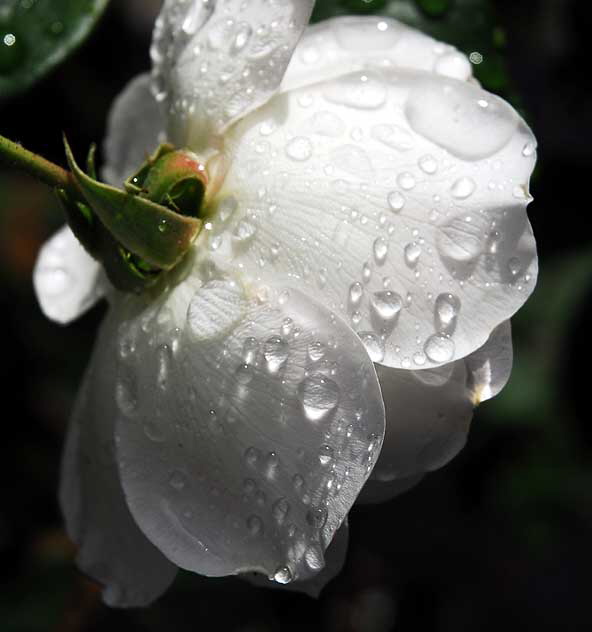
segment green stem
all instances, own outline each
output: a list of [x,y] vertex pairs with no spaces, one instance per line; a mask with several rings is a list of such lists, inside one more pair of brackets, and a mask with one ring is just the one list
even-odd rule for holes
[[26,172],[36,177],[49,186],[70,190],[74,187],[74,182],[70,173],[61,167],[30,151],[18,144],[0,135],[0,160],[18,169]]

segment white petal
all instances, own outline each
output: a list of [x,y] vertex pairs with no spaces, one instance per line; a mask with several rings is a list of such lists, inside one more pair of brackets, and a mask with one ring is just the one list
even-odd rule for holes
[[163,593],[173,581],[177,570],[146,538],[136,525],[125,502],[114,457],[113,428],[118,413],[113,392],[116,382],[112,371],[102,371],[103,367],[112,363],[116,354],[115,339],[106,334],[103,328],[90,366],[77,400],[70,426],[62,463],[60,500],[70,538],[80,547],[77,559],[80,569],[104,585],[103,599],[109,606],[134,607],[147,605]]
[[453,458],[465,445],[474,408],[481,401],[499,392],[508,380],[512,364],[512,347],[509,321],[496,328],[484,346],[462,360],[432,370],[408,371],[378,367],[378,373],[384,398],[387,418],[385,439],[382,451],[371,477],[360,496],[363,502],[378,502],[402,493],[421,480],[424,474],[443,466]]
[[502,390],[508,381],[511,373],[513,361],[513,352],[510,320],[498,326],[494,331],[484,346],[469,356],[465,360],[471,379],[470,386],[472,390],[475,405],[494,397]]
[[239,266],[252,280],[285,278],[347,319],[362,337],[374,361],[397,368],[426,368],[464,357],[484,344],[492,330],[516,311],[532,291],[537,274],[536,245],[526,215],[528,181],[534,165],[534,140],[531,131],[508,104],[471,84],[417,72],[359,73],[280,95],[228,131],[226,150],[230,167],[212,215],[209,245],[220,265]]
[[103,296],[108,285],[103,276],[100,265],[85,251],[68,226],[64,226],[43,245],[36,262],[33,275],[33,282],[37,298],[43,312],[48,318],[61,324],[66,324],[80,316],[89,309]]
[[[345,563],[348,547],[349,531],[346,519],[336,533],[325,554],[325,566],[313,577],[304,581],[294,581],[285,585],[280,584],[262,575],[253,573],[241,577],[257,586],[305,593],[312,597],[317,598],[328,583],[340,573]],[[312,564],[317,564],[318,560],[314,556],[308,561]],[[372,482],[367,481],[364,490]]]
[[104,147],[105,163],[103,170],[103,177],[106,182],[118,187],[134,174],[165,138],[164,134],[165,122],[160,108],[152,94],[150,86],[150,75],[142,74],[133,79],[125,88],[113,104],[108,121],[106,138]]
[[126,323],[120,333],[120,348],[126,351],[120,362],[119,400],[123,416],[118,423],[120,469],[128,505],[145,534],[177,565],[206,575],[218,576],[256,571],[271,576],[281,583],[312,577],[321,569],[324,551],[344,519],[364,483],[379,452],[384,426],[384,410],[375,370],[358,338],[343,322],[296,290],[262,289],[254,294],[227,280],[210,280],[200,287],[191,276],[160,304],[144,305],[130,297],[109,327],[122,320]]
[[155,92],[159,100],[164,102],[168,110],[171,137],[179,146],[187,145],[195,149],[211,146],[214,136],[222,133],[229,124],[266,102],[279,86],[295,46],[308,22],[315,0],[181,0],[167,0],[156,24],[152,50]]
[[466,56],[451,46],[437,41],[430,37],[391,18],[372,16],[349,16],[333,18],[307,28],[294,53],[281,85],[281,92],[333,78],[355,71],[376,69],[405,68],[429,72],[462,80],[469,80],[472,75],[471,64]]

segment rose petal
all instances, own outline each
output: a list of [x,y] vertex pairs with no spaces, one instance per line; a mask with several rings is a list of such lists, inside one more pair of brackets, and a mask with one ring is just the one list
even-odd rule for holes
[[[340,573],[345,563],[348,547],[349,531],[346,519],[335,534],[325,553],[325,566],[313,577],[304,581],[293,581],[285,586],[262,575],[254,573],[240,576],[254,585],[261,587],[272,588],[304,593],[314,598],[318,598],[326,585]],[[311,558],[310,562],[314,564],[319,562],[315,558]],[[371,481],[367,481],[363,489],[365,489]]]
[[64,226],[51,237],[43,246],[38,256],[33,275],[33,282],[37,298],[44,314],[52,320],[61,324],[66,324],[77,318],[93,306],[104,295],[108,285],[103,276],[100,265],[85,251],[68,226]]
[[512,364],[512,347],[509,321],[496,328],[484,346],[462,360],[433,370],[409,371],[378,367],[378,373],[384,399],[387,419],[385,438],[382,451],[371,477],[361,495],[362,502],[381,502],[405,491],[422,479],[423,475],[448,463],[465,445],[474,407],[486,398],[482,395],[494,396],[508,380]]
[[469,80],[472,76],[471,64],[465,55],[449,45],[441,43],[426,35],[391,18],[372,16],[349,16],[332,18],[307,28],[293,55],[281,85],[281,92],[335,78],[353,71],[377,69],[405,68],[430,72],[460,80]]
[[157,99],[165,103],[167,107],[171,137],[178,145],[199,149],[211,146],[215,136],[224,132],[228,125],[267,101],[278,88],[297,42],[307,25],[315,0],[209,0],[167,0],[157,21],[153,39],[152,56],[154,68],[154,83]]
[[130,82],[115,101],[109,115],[106,138],[104,146],[105,164],[103,171],[103,179],[114,186],[121,187],[124,182],[135,173],[165,138],[164,131],[166,124],[160,108],[152,94],[150,86],[150,76],[142,73]]
[[118,413],[114,398],[115,378],[112,371],[98,374],[100,367],[111,364],[116,355],[115,340],[103,326],[90,367],[78,397],[71,421],[62,463],[60,502],[65,517],[68,534],[80,548],[77,559],[80,569],[104,585],[103,599],[109,606],[136,607],[147,605],[163,593],[173,581],[177,569],[147,540],[134,521],[125,502],[114,457],[113,427]]
[[383,406],[375,370],[357,336],[340,320],[296,290],[244,290],[238,283],[214,278],[201,286],[193,275],[158,303],[145,305],[132,297],[109,320],[112,336],[118,322],[126,323],[119,333],[120,347],[126,351],[119,364],[118,394],[122,416],[118,424],[120,470],[128,505],[145,534],[177,565],[212,577],[257,570],[281,583],[312,577],[322,567],[323,553],[348,512],[378,456],[384,427]]
[[537,273],[536,245],[526,215],[528,181],[534,165],[534,137],[510,105],[471,84],[415,72],[390,72],[381,74],[359,73],[280,95],[228,131],[226,151],[230,168],[212,213],[208,244],[219,265],[240,266],[254,282],[283,278],[345,317],[360,335],[374,361],[397,368],[427,368],[460,359],[482,346],[493,329],[516,311],[532,291]]

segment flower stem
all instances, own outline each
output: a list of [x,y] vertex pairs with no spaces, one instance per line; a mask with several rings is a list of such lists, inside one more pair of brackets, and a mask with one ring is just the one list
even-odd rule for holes
[[34,153],[26,149],[19,144],[12,141],[0,135],[0,160],[18,169],[26,172],[36,177],[46,184],[52,187],[58,187],[64,189],[72,189],[74,184],[70,173],[61,167]]

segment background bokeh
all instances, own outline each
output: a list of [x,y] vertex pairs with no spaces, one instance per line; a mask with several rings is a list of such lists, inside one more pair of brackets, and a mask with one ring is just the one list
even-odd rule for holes
[[[0,365],[3,408],[0,441],[0,632],[190,631],[249,632],[312,630],[367,632],[592,630],[590,597],[592,558],[592,430],[587,405],[592,338],[592,241],[589,181],[592,165],[592,93],[588,76],[591,25],[588,0],[318,0],[317,17],[340,11],[393,11],[466,50],[484,55],[477,72],[484,85],[511,100],[534,129],[539,141],[539,162],[531,189],[535,199],[529,210],[539,246],[541,274],[536,293],[514,321],[516,359],[512,380],[502,394],[476,411],[468,446],[448,467],[427,477],[416,489],[386,504],[354,508],[350,515],[350,548],[345,568],[318,599],[255,587],[237,579],[210,580],[183,573],[167,595],[148,610],[111,611],[100,604],[98,589],[76,571],[72,561],[75,552],[64,533],[56,499],[60,453],[69,412],[105,306],[100,306],[66,329],[44,320],[34,298],[30,276],[39,246],[61,222],[60,212],[50,193],[27,177],[0,168]],[[149,31],[160,2],[149,0],[115,0],[86,45],[32,90],[0,103],[0,132],[62,164],[61,131],[66,131],[77,154],[82,155],[91,142],[103,139],[108,105],[133,75],[148,68]]]

